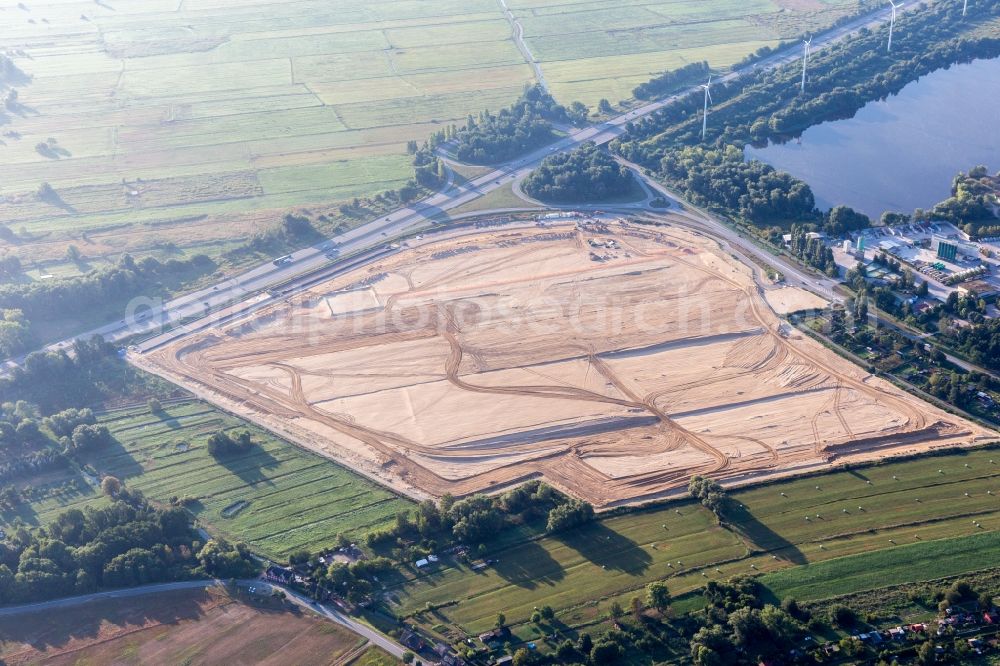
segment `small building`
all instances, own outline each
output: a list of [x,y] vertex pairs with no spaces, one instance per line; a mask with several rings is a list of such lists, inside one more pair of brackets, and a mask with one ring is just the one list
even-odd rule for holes
[[511,635],[510,629],[505,626],[494,629],[494,630],[486,632],[479,635],[479,639],[483,644],[488,646],[493,643],[501,643],[508,639]]
[[263,575],[264,580],[271,582],[287,585],[294,583],[296,579],[296,575],[293,570],[286,568],[273,565],[268,567]]
[[425,643],[421,637],[414,632],[409,630],[403,630],[400,634],[400,643],[406,647],[414,651],[419,651],[425,648]]
[[427,558],[420,558],[422,559],[418,559],[415,563],[416,568],[422,568],[428,566],[429,562]]

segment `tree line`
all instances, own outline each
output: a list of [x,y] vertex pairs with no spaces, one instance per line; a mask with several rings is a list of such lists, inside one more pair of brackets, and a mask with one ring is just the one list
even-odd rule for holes
[[577,526],[592,519],[594,515],[593,509],[589,504],[567,497],[540,481],[530,481],[499,495],[474,495],[458,501],[446,494],[438,503],[429,500],[421,502],[412,518],[408,512],[399,515],[393,528],[370,533],[367,538],[367,544],[380,552],[390,553],[396,561],[407,562],[414,557],[426,555],[455,544],[462,544],[477,552],[486,552],[490,543],[505,530],[513,526],[544,522],[546,531],[555,532]]
[[478,119],[470,115],[462,128],[453,131],[449,137],[453,152],[460,161],[477,164],[493,164],[507,161],[539,147],[555,138],[552,122],[569,122],[580,120],[579,112],[575,113],[560,105],[540,85],[533,85],[526,88],[520,97],[510,106],[494,114],[487,110],[480,113]]
[[[821,216],[816,209],[814,195],[806,183],[757,160],[745,161],[742,148],[732,145],[718,148],[688,146],[664,152],[654,167],[659,176],[679,189],[697,205],[720,208],[758,225],[773,221],[801,220],[820,220]],[[628,141],[617,148],[626,159],[643,163],[651,156],[647,153],[637,154],[632,150],[639,145]]]
[[[790,221],[828,224],[830,233],[841,234],[868,224],[860,214],[822,217],[815,209],[815,200],[807,184],[759,162],[744,160],[743,148],[747,143],[787,138],[823,120],[852,115],[864,104],[896,92],[925,73],[956,63],[1000,54],[1000,37],[966,37],[978,23],[1000,12],[1000,0],[989,0],[969,9],[969,19],[961,18],[961,9],[944,2],[908,15],[895,28],[893,53],[884,52],[885,28],[874,31],[865,29],[853,38],[824,48],[811,59],[806,94],[799,90],[800,65],[794,62],[777,69],[751,73],[711,86],[714,103],[711,107],[706,140],[701,140],[702,93],[692,93],[677,102],[628,125],[626,135],[610,144],[612,150],[650,170],[699,205],[712,206],[758,227],[770,224],[786,225]],[[954,199],[974,208],[975,201],[963,196]]]
[[251,575],[257,570],[245,548],[214,541],[201,545],[188,512],[179,508],[160,509],[153,506],[138,492],[119,487],[109,506],[101,508],[72,509],[62,513],[47,527],[31,529],[21,525],[0,544],[0,603],[25,603],[118,587],[125,587],[204,576],[241,577]]
[[983,237],[1000,236],[1000,220],[996,203],[1000,190],[1000,172],[991,177],[986,166],[979,165],[964,173],[957,174],[952,182],[950,197],[934,206],[926,217],[950,222],[964,231],[972,237]]
[[[850,39],[826,46],[810,58],[806,91],[800,92],[801,62],[792,62],[780,68],[749,73],[728,82],[712,84],[713,105],[710,111],[707,140],[711,144],[738,144],[788,138],[821,121],[851,116],[868,102],[896,93],[909,83],[934,70],[957,63],[1000,55],[1000,37],[967,37],[981,21],[993,19],[1000,10],[1000,0],[986,0],[969,6],[968,16],[963,19],[961,7],[950,3],[935,4],[918,12],[906,13],[895,27],[892,53],[886,52],[887,25],[875,30],[863,29]],[[677,143],[691,145],[703,142],[700,135],[703,97],[700,92],[693,92],[683,99],[632,124],[626,141],[647,141],[651,150],[662,149]]]

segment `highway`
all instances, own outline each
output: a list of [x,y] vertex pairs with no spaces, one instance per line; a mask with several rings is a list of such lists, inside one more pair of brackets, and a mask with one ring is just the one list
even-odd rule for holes
[[[110,342],[117,342],[138,336],[155,338],[157,344],[162,344],[187,332],[181,323],[198,319],[241,303],[244,309],[261,306],[268,297],[266,291],[272,287],[314,272],[333,262],[326,254],[334,244],[341,257],[382,245],[386,239],[429,226],[435,217],[473,201],[499,188],[520,180],[550,154],[571,150],[588,141],[604,145],[623,134],[627,124],[670,105],[700,88],[692,88],[643,105],[601,123],[573,130],[555,142],[501,166],[458,187],[453,186],[450,180],[443,190],[420,201],[373,220],[323,243],[294,252],[287,264],[277,266],[270,262],[223,280],[214,285],[173,299],[165,303],[145,298],[134,299],[121,319],[46,346],[45,350],[69,349],[76,338],[100,335]],[[886,21],[888,15],[882,8],[875,12],[813,37],[813,51],[841,40],[864,27],[874,27]],[[716,81],[728,81],[756,69],[777,67],[800,57],[798,46],[793,46],[746,67],[719,77]],[[782,271],[807,285],[814,280],[786,263],[770,257],[768,263],[777,264]],[[739,235],[719,223],[717,233],[735,242]],[[151,348],[149,343],[141,345],[140,351]],[[815,285],[812,290],[823,289],[824,285]],[[7,361],[8,366],[21,360]]]

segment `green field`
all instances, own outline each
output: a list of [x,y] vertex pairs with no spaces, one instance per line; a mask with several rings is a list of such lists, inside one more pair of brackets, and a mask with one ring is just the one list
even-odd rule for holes
[[1000,532],[993,531],[960,538],[944,539],[923,543],[908,544],[897,549],[883,550],[830,560],[767,574],[762,581],[776,598],[793,597],[799,599],[820,599],[926,579],[928,571],[934,571],[934,578],[950,576],[976,571],[997,562],[1000,557]]
[[[272,228],[287,210],[305,206],[317,215],[334,215],[340,201],[397,188],[413,174],[404,146],[486,107],[495,110],[511,103],[534,75],[513,41],[512,28],[495,0],[278,2],[232,3],[209,0],[138,0],[119,6],[77,0],[37,5],[0,0],[5,27],[0,46],[32,80],[16,82],[21,108],[0,117],[0,219],[21,238],[0,248],[20,255],[30,278],[74,273],[112,261],[125,252],[169,258],[201,253],[218,257],[254,233]],[[510,6],[556,97],[562,102],[628,99],[633,86],[666,69],[704,58],[722,69],[763,45],[827,25],[857,5],[851,0],[828,0],[809,10],[785,0],[672,0],[630,0],[612,5],[586,0],[511,0]],[[33,194],[42,182],[49,182],[63,198],[64,207],[40,201]],[[67,243],[74,242],[89,261],[79,266],[64,259]],[[36,147],[52,138],[59,155],[40,153]]]
[[[805,601],[914,580],[926,580],[994,566],[1000,546],[1000,466],[1000,451],[978,450],[779,482],[732,494],[738,506],[729,513],[732,529],[721,528],[705,508],[688,502],[611,517],[567,535],[548,537],[500,549],[490,555],[498,563],[478,573],[454,561],[437,571],[412,577],[393,590],[397,613],[416,616],[432,626],[443,619],[472,634],[488,629],[498,611],[504,612],[521,638],[538,639],[541,630],[526,622],[534,608],[550,604],[557,612],[557,620],[571,627],[603,621],[613,600],[625,606],[651,580],[665,578],[682,611],[689,606],[682,598],[711,580],[724,580],[738,574],[765,574],[763,580],[778,599],[790,593]],[[434,619],[420,613],[426,604],[442,605]]]
[[852,0],[830,0],[814,3],[799,3],[782,0],[715,0],[708,2],[685,0],[629,0],[609,4],[585,0],[509,0],[508,4],[524,28],[526,41],[540,64],[554,94],[562,101],[578,99],[593,107],[603,97],[615,102],[629,98],[634,87],[662,71],[707,59],[712,67],[724,68],[763,46],[828,26],[836,19],[857,9],[858,3]]
[[[246,424],[196,400],[169,405],[163,417],[151,415],[145,407],[108,412],[100,418],[118,442],[85,460],[101,475],[112,474],[156,501],[167,502],[173,497],[191,499],[188,505],[203,527],[230,540],[243,540],[261,553],[280,559],[299,548],[316,549],[333,544],[339,532],[356,538],[393,520],[397,512],[409,508],[412,504],[328,460],[303,451],[259,429],[250,428],[258,445],[252,454],[220,463],[206,452],[207,435],[223,429],[246,428]],[[44,495],[16,515],[0,514],[0,524],[8,526],[16,516],[32,524],[45,525],[64,509],[104,502],[96,488],[76,472],[47,475],[31,481]]]

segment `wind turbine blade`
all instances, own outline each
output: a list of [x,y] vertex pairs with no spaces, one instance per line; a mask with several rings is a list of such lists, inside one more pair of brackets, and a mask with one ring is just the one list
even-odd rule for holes
[[714,104],[714,100],[713,100],[709,90],[710,89],[706,88],[706,91],[708,99],[710,103]]

